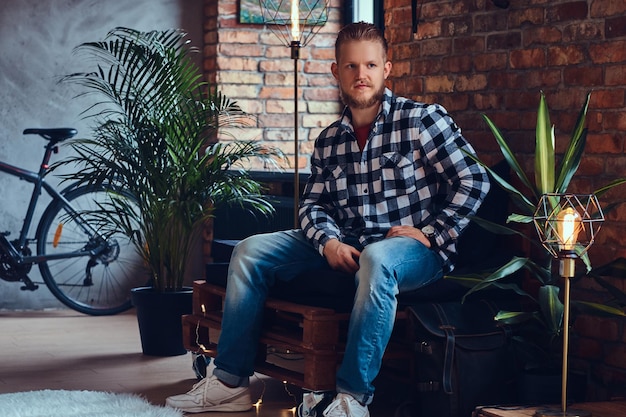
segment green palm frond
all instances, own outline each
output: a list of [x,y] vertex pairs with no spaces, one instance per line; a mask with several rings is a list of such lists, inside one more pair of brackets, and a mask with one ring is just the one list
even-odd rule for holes
[[[513,257],[509,262],[496,270],[482,277],[463,297],[463,302],[470,295],[474,293],[490,287],[502,288],[500,281],[508,278],[526,268],[529,261],[527,258]],[[459,276],[455,276],[447,276],[446,279],[464,281],[465,281],[469,278],[463,275]],[[512,289],[517,292],[524,295],[529,295],[519,287],[513,286]]]
[[535,165],[535,195],[538,200],[543,194],[554,192],[555,176],[555,135],[554,128],[551,124],[548,108],[543,91],[540,96],[540,102],[537,115],[536,132]]
[[[219,128],[243,126],[250,123],[250,118],[237,104],[203,79],[202,73],[192,59],[192,54],[199,51],[190,45],[185,32],[177,29],[143,32],[128,28],[115,28],[102,41],[82,43],[75,50],[96,66],[93,71],[68,75],[62,79],[82,87],[81,96],[89,96],[94,101],[82,114],[92,122],[94,137],[72,140],[73,155],[56,165],[69,164],[79,167],[75,174],[66,175],[67,179],[88,184],[115,183],[128,192],[138,206],[128,204],[122,199],[116,199],[107,212],[115,226],[124,230],[151,268],[155,284],[159,289],[178,288],[182,285],[188,255],[199,225],[211,217],[215,207],[220,204],[247,201],[263,213],[270,213],[273,207],[263,198],[261,185],[249,177],[242,163],[257,158],[267,164],[278,165],[276,160],[283,157],[280,151],[251,142],[215,143]],[[132,223],[140,226],[130,231]]]
[[[482,116],[490,129],[500,148],[502,154],[505,159],[514,173],[528,189],[533,190],[534,188],[523,169],[517,160],[514,153],[510,148],[502,133],[489,117],[483,114]],[[514,191],[520,194],[514,187],[510,186],[508,191]]]
[[544,285],[539,288],[538,297],[539,308],[544,322],[551,334],[556,334],[560,333],[563,320],[564,307],[562,302],[560,301],[559,296],[560,288],[554,285]]
[[558,169],[559,176],[555,185],[555,193],[564,193],[568,188],[571,180],[578,169],[583,155],[586,143],[587,130],[585,127],[585,121],[591,95],[590,91],[586,97],[585,102],[580,111],[568,146]]
[[[483,117],[511,170],[519,182],[519,187],[501,177],[476,157],[467,155],[483,166],[489,173],[494,183],[507,193],[516,210],[508,215],[506,226],[475,218],[470,219],[489,232],[505,236],[520,237],[531,243],[527,256],[514,257],[498,268],[466,275],[450,275],[445,277],[469,288],[463,299],[479,291],[495,288],[512,292],[526,298],[531,302],[524,311],[501,311],[495,318],[505,323],[518,324],[528,322],[535,333],[538,323],[540,329],[533,339],[551,344],[561,334],[564,307],[559,298],[559,287],[561,279],[552,269],[553,258],[534,233],[528,234],[528,229],[510,227],[522,224],[531,224],[538,204],[544,194],[565,194],[581,163],[587,140],[586,118],[592,93],[588,93],[579,114],[564,153],[557,167],[555,151],[555,128],[551,122],[545,95],[541,92],[535,127],[534,184],[529,179],[501,130],[485,114]],[[587,253],[578,253],[579,257],[587,267],[586,271],[578,273],[579,277],[588,273],[613,297],[605,304],[572,300],[572,306],[581,311],[620,316],[625,316],[626,296],[623,290],[612,285],[594,271]],[[599,197],[615,187],[626,183],[626,177],[612,181],[608,184],[595,190],[594,194]],[[525,287],[516,278],[521,274],[534,280],[536,295],[526,292]],[[624,199],[608,203],[602,210],[605,214],[623,203]]]
[[[535,207],[534,203],[530,200],[519,190],[495,172],[492,168],[472,154],[465,152],[465,154],[468,158],[472,159],[483,167],[497,183],[501,187],[507,192],[508,192],[512,202],[519,208],[529,214],[533,214]],[[517,164],[517,160],[509,163]],[[514,159],[512,152],[510,156]]]
[[[621,178],[612,181],[604,186],[594,191],[595,195],[599,197],[606,193],[608,191],[617,186],[624,184],[626,184],[626,178]],[[607,212],[606,208],[604,209],[605,213]],[[620,201],[623,202],[623,200]]]

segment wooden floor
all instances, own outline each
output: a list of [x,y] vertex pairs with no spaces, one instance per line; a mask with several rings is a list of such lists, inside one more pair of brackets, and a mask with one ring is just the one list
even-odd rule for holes
[[[163,405],[166,397],[186,392],[196,381],[192,366],[191,354],[172,357],[150,357],[142,354],[135,315],[133,311],[115,316],[99,317],[88,316],[68,310],[20,311],[0,310],[0,393],[47,389],[82,390],[135,393],[139,394],[154,404]],[[241,413],[208,413],[194,415],[215,417],[226,416],[291,417],[296,415],[294,409],[301,401],[301,391],[297,388],[261,375],[254,375],[251,385],[253,400],[262,397],[262,403],[256,411]],[[393,410],[376,403],[370,408],[372,417],[389,417],[393,415]]]

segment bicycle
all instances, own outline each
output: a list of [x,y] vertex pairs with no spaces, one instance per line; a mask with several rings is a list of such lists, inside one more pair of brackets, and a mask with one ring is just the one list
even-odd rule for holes
[[[110,315],[122,312],[131,308],[130,293],[131,288],[145,285],[147,281],[140,257],[128,238],[121,233],[104,232],[101,224],[89,218],[89,211],[95,212],[110,200],[112,191],[121,192],[112,185],[91,186],[73,184],[60,191],[46,181],[45,177],[50,171],[49,163],[53,153],[58,153],[58,144],[76,135],[77,131],[72,128],[32,129],[23,130],[24,135],[36,134],[47,140],[44,155],[38,172],[30,171],[0,161],[0,171],[33,184],[33,189],[19,235],[16,240],[8,240],[9,232],[0,232],[0,278],[6,281],[23,282],[22,290],[35,291],[39,286],[28,277],[34,263],[38,265],[43,281],[55,297],[65,305],[79,312],[91,315]],[[52,199],[43,212],[33,237],[28,237],[42,190],[46,192]],[[29,244],[36,244],[36,255],[32,254]]]

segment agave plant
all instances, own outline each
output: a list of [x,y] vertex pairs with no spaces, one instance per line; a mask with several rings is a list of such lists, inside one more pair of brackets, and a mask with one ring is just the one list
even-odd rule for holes
[[262,186],[250,177],[240,164],[251,158],[261,158],[275,164],[280,153],[253,142],[216,143],[216,131],[223,126],[241,126],[250,120],[238,105],[202,79],[202,75],[190,56],[197,50],[190,46],[185,33],[178,29],[144,32],[126,28],[115,28],[102,41],[83,43],[76,48],[77,52],[88,55],[86,61],[94,65],[94,71],[70,74],[63,81],[75,83],[84,89],[81,95],[96,96],[95,103],[84,112],[93,125],[93,137],[77,139],[70,143],[74,154],[60,163],[78,165],[77,172],[64,177],[87,184],[113,183],[123,191],[113,197],[111,205],[101,205],[99,213],[91,213],[105,225],[122,229],[134,245],[148,267],[153,286],[160,291],[182,289],[189,256],[197,234],[219,204],[236,202],[249,204],[262,212],[269,213],[273,207],[261,197]]
[[[533,338],[551,346],[561,336],[564,308],[559,298],[559,285],[560,277],[552,272],[552,255],[541,245],[535,233],[528,234],[518,228],[510,226],[531,223],[539,201],[544,194],[566,194],[571,181],[579,167],[586,143],[587,131],[585,121],[591,93],[587,94],[586,99],[579,114],[566,150],[558,164],[555,152],[555,128],[551,122],[545,97],[542,91],[537,115],[534,162],[534,182],[529,179],[501,131],[488,116],[482,115],[500,147],[501,152],[514,174],[520,181],[521,187],[517,188],[475,157],[469,155],[486,168],[496,183],[507,191],[516,210],[508,216],[507,225],[499,225],[475,217],[471,219],[494,233],[519,236],[531,242],[533,256],[515,256],[508,262],[496,270],[462,276],[451,276],[447,277],[471,288],[465,296],[490,287],[513,291],[531,300],[537,308],[521,311],[500,311],[495,318],[504,322],[515,324],[532,322],[539,325],[541,336]],[[625,316],[626,296],[620,290],[593,273],[589,258],[585,252],[581,257],[588,269],[579,275],[589,274],[599,279],[601,284],[615,296],[613,304],[603,304],[572,300],[572,307],[585,310]],[[523,271],[537,280],[538,286],[536,295],[529,292],[515,279],[510,278]],[[598,197],[614,187],[626,183],[626,179],[618,179],[595,191]],[[604,210],[609,210],[619,203],[613,203]]]

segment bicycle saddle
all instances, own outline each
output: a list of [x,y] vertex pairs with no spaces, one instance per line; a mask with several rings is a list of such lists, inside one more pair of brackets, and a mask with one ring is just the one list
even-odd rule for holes
[[77,130],[73,128],[28,128],[23,131],[23,135],[32,134],[37,134],[46,139],[55,142],[59,142],[71,138],[77,134]]

